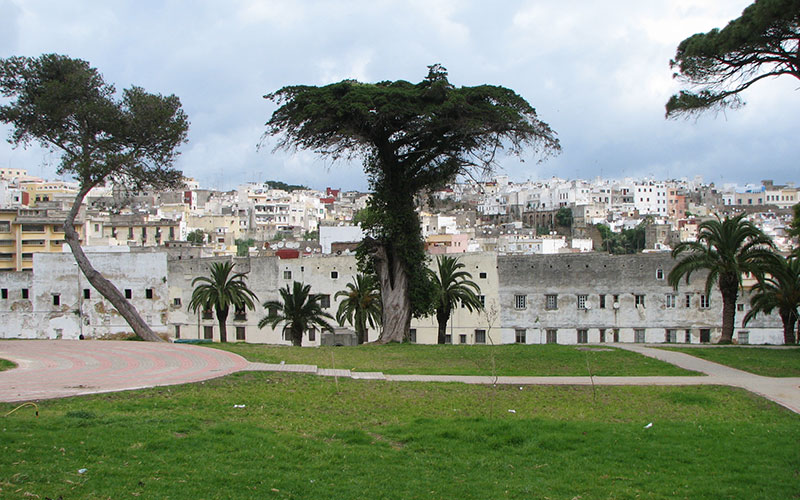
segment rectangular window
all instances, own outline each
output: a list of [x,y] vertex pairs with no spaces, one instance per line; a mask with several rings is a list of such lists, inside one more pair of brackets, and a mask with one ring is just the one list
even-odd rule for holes
[[665,342],[668,343],[673,343],[677,342],[677,331],[674,329],[666,329],[665,334]]
[[710,297],[704,294],[701,294],[700,299],[700,308],[709,308],[710,306]]
[[656,279],[659,280],[663,280],[664,278],[664,273],[663,269],[657,269],[656,274]]
[[0,290],[0,298],[4,299],[8,299],[8,290],[7,288],[3,288],[1,289]]
[[330,308],[330,295],[326,294],[321,294],[319,297],[319,301],[320,307],[325,308]]
[[558,296],[555,294],[549,294],[545,296],[546,300],[545,309],[548,310],[557,310],[558,308]]
[[154,296],[154,292],[152,288],[149,288],[145,289],[145,298],[148,299],[153,299]]
[[639,343],[644,343],[645,341],[645,329],[634,329],[634,342]]
[[289,280],[292,279],[292,272],[289,270],[285,270],[283,273],[283,277],[285,280]]
[[330,275],[331,279],[338,279],[339,273],[338,275],[338,271],[331,271]]
[[514,298],[515,309],[521,310],[526,308],[526,295],[515,295]]
[[45,225],[43,224],[30,224],[22,223],[21,228],[22,232],[45,232]]
[[23,288],[22,290],[21,288],[21,295],[22,299],[28,299],[29,297],[29,291],[27,288]]
[[577,332],[577,343],[582,344],[588,343],[588,330],[586,329],[578,329]]
[[125,289],[124,293],[126,299],[131,299],[132,297],[132,290],[130,289]]
[[235,308],[234,315],[234,321],[246,321],[247,319],[247,314],[244,305],[240,306],[236,306]]
[[452,344],[452,337],[450,334],[446,334],[448,335],[445,335],[445,344]]
[[487,277],[487,273],[485,272],[480,272],[479,274],[479,278],[482,279],[486,279]]
[[669,309],[675,308],[676,302],[676,296],[673,294],[667,294],[665,297],[665,307]]
[[577,295],[577,307],[579,310],[583,310],[587,309],[586,307],[586,303],[588,296],[586,295]]
[[547,329],[546,332],[546,343],[549,344],[557,344],[557,329]]
[[133,240],[133,227],[129,227],[128,230],[128,240]]
[[417,334],[416,329],[413,329],[413,328],[409,330],[409,336],[408,334],[409,342],[412,343],[416,343],[417,341]]
[[600,328],[599,331],[599,342],[601,343],[605,343],[606,341],[606,329],[602,328]]
[[459,343],[462,344],[466,344],[467,342],[467,335],[465,334],[459,334]]
[[689,343],[691,343],[691,329],[686,329],[685,332],[684,342],[688,344]]
[[606,306],[605,296],[606,295],[603,294],[599,295],[599,307],[600,309],[604,309]]
[[526,330],[524,329],[516,329],[515,332],[515,342],[518,343],[525,344],[526,342]]
[[485,344],[486,342],[486,331],[482,329],[476,329],[475,332],[475,343],[478,344]]
[[246,328],[247,327],[241,326],[237,326],[236,329],[236,340],[243,341],[245,340]]
[[204,326],[204,339],[209,339],[209,340],[213,339],[213,326],[207,325],[208,326]]
[[180,325],[174,325],[174,331],[175,337],[176,339],[180,339],[180,329],[181,331]]
[[202,311],[202,319],[206,320],[209,319],[213,319],[213,313],[211,309],[207,309]]
[[181,306],[182,301],[180,297],[177,297],[173,299],[173,305],[176,306]]
[[688,308],[691,306],[691,294],[686,294],[685,297],[685,307]]
[[645,306],[645,295],[636,294],[635,297],[635,306],[644,308]]
[[52,294],[52,301],[54,306],[59,306],[60,304],[60,294]]
[[316,341],[316,329],[312,328],[308,330],[308,338],[309,342],[313,342]]
[[88,300],[89,299],[91,298],[91,291],[89,288],[85,288],[84,290],[83,288],[83,298]]
[[0,232],[10,232],[10,221],[0,221]]
[[175,230],[174,226],[171,226],[169,229],[169,238],[170,240],[174,240],[175,236]]

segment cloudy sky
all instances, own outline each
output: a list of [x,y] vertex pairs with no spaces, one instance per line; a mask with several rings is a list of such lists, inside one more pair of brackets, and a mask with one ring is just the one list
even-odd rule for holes
[[[643,176],[670,178],[702,176],[707,182],[744,184],[771,177],[777,183],[800,182],[798,124],[800,117],[800,82],[790,77],[761,82],[746,93],[744,109],[687,120],[664,120],[664,103],[678,88],[668,64],[678,43],[691,34],[721,27],[738,16],[751,0],[633,0],[445,1],[429,0],[309,1],[297,0],[121,1],[0,0],[0,58],[15,55],[34,56],[53,52],[87,60],[119,89],[137,84],[152,92],[179,95],[192,125],[177,166],[209,188],[230,189],[243,182],[276,179],[318,188],[368,189],[360,164],[331,164],[307,152],[291,154],[256,147],[274,105],[261,96],[289,84],[321,85],[352,78],[367,82],[402,79],[418,83],[427,73],[426,65],[441,63],[448,69],[450,81],[459,87],[487,83],[509,87],[528,100],[559,135],[564,153],[542,163],[504,158],[501,171],[518,181],[551,177],[576,178]],[[26,168],[32,174],[53,178],[58,158],[37,148],[15,149],[0,143],[0,166]],[[0,124],[0,135],[7,136],[10,129]]]

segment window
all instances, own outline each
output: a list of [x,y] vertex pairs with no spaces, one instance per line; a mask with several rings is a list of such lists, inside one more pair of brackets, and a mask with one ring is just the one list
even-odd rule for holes
[[700,299],[700,308],[709,308],[710,306],[710,299],[707,295],[703,294],[701,294]]
[[676,300],[676,296],[673,294],[667,294],[665,297],[665,307],[669,309],[675,308]]
[[526,342],[526,330],[524,329],[516,329],[515,332],[515,342],[525,344]]
[[152,288],[148,288],[146,289],[145,290],[145,298],[148,299],[153,299],[154,294]]
[[43,224],[30,224],[22,223],[21,228],[22,232],[45,232],[45,225]]
[[21,288],[21,298],[24,299],[28,299],[29,297],[29,291],[27,288],[23,288],[22,290]]
[[175,337],[176,339],[180,339],[180,329],[181,331],[180,325],[174,325],[174,329]]
[[549,294],[545,296],[546,300],[545,309],[548,310],[557,310],[558,306],[558,299],[557,301],[558,296],[555,294]]
[[448,335],[445,335],[445,344],[452,344],[452,337],[450,334],[446,334]]
[[0,221],[0,232],[10,232],[10,221]]
[[125,289],[124,293],[126,299],[131,299],[132,297],[132,290],[130,289]]
[[620,338],[619,333],[620,333],[618,328],[614,328],[613,331],[613,342],[617,343],[617,341],[618,343]]
[[0,298],[4,299],[8,299],[8,290],[7,288],[3,288],[1,289],[0,290]]
[[330,295],[326,294],[321,294],[323,295],[319,295],[319,303],[322,308],[330,308]]
[[687,343],[691,343],[691,329],[686,329],[685,332],[684,342]]
[[686,294],[685,297],[685,307],[688,308],[691,306],[691,294]]
[[100,225],[98,224],[94,224],[94,230],[95,232],[99,232],[100,230]]
[[476,329],[475,332],[475,343],[478,344],[485,344],[486,342],[486,331],[482,329]]
[[308,330],[308,338],[309,342],[313,342],[316,341],[316,329],[312,328]]
[[549,344],[557,344],[557,329],[547,329],[546,332],[546,343]]
[[659,280],[663,280],[664,278],[664,273],[663,269],[657,269],[656,274],[656,279]]
[[416,343],[417,341],[417,334],[416,329],[413,329],[413,328],[409,330],[409,336],[408,334],[409,342],[412,343]]
[[246,310],[244,305],[240,306],[236,306],[235,308],[234,315],[234,321],[246,321],[247,317]]
[[246,327],[241,326],[237,326],[236,329],[236,340],[245,341]]
[[487,273],[485,272],[480,272],[479,274],[479,278],[482,279],[486,279],[487,277]]
[[128,230],[128,238],[129,240],[133,240],[133,227],[129,227]]
[[599,296],[599,308],[604,309],[606,306],[605,296],[606,295],[602,294],[600,295]]
[[673,343],[677,342],[677,331],[674,329],[666,329],[665,334],[665,342],[668,343]]
[[202,311],[202,319],[213,319],[213,313],[211,309],[207,309]]
[[331,271],[330,275],[331,279],[338,279],[339,276],[338,271]]
[[618,308],[619,306],[619,295],[613,295],[613,306],[614,308]]
[[283,273],[283,277],[285,280],[289,280],[292,279],[292,272],[289,270],[285,270]]
[[521,310],[526,308],[526,295],[515,295],[514,298],[515,309]]
[[173,299],[173,305],[176,306],[181,306],[181,303],[182,301],[180,297],[177,297]]
[[213,326],[207,325],[209,326],[204,326],[204,339],[213,339]]
[[462,344],[466,344],[467,342],[467,335],[465,334],[459,334],[459,343]]
[[644,343],[645,341],[645,329],[634,329],[634,342],[639,343]]
[[605,343],[606,341],[606,329],[602,328],[600,328],[599,331],[599,342],[601,343]]
[[739,312],[743,312],[745,309],[745,307],[743,303],[738,303],[737,306],[737,311]]
[[578,329],[577,332],[577,343],[582,344],[588,343],[588,330],[586,329]]
[[579,310],[583,310],[587,309],[586,304],[586,303],[588,296],[586,295],[577,295],[577,307]]
[[635,306],[644,308],[645,306],[645,295],[636,294],[634,297],[635,297]]
[[60,304],[60,294],[52,294],[52,302],[54,306],[59,306]]
[[169,238],[170,240],[174,240],[175,236],[175,230],[174,226],[171,226],[169,229]]
[[83,298],[88,300],[89,299],[91,298],[91,291],[89,288],[85,288],[84,290],[83,288]]

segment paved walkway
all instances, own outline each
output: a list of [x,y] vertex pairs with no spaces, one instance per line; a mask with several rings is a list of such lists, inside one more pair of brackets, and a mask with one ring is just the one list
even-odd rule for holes
[[0,344],[0,358],[17,362],[17,368],[0,372],[0,402],[10,402],[36,400],[202,381],[247,369],[248,362],[239,356],[225,351],[183,344],[123,341],[31,340],[2,340]]
[[388,375],[378,372],[356,372],[348,370],[319,368],[313,365],[272,364],[249,362],[237,355],[217,349],[181,344],[117,341],[12,341],[0,341],[0,357],[17,362],[18,368],[0,372],[0,402],[24,401],[201,381],[240,371],[269,371],[305,373],[354,379],[431,382],[457,382],[473,384],[552,385],[723,385],[743,388],[767,398],[795,412],[800,414],[800,378],[781,378],[763,377],[697,358],[683,353],[653,348],[642,344],[611,344],[617,347],[655,358],[705,375],[697,376],[594,377],[455,376],[449,375]]

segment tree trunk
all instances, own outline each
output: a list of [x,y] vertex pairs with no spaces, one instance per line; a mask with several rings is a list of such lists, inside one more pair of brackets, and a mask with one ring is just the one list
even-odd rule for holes
[[298,347],[302,346],[302,342],[303,330],[293,329],[289,331],[291,332],[291,338],[293,346],[298,346]]
[[783,324],[784,342],[787,345],[792,345],[796,343],[795,330],[794,332],[795,326],[798,320],[796,312],[793,310],[781,310],[780,315]]
[[65,240],[69,246],[79,267],[91,285],[105,298],[112,304],[133,330],[136,335],[147,341],[163,341],[163,339],[154,333],[141,317],[136,309],[108,279],[94,269],[81,247],[78,234],[73,225],[83,200],[92,186],[82,186],[66,218],[64,225]]
[[732,343],[733,333],[735,323],[736,303],[738,295],[738,278],[721,275],[719,279],[719,288],[721,292],[723,303],[722,316],[722,333],[719,344],[728,344]]
[[438,325],[438,332],[437,343],[441,345],[446,343],[445,341],[447,324],[450,316],[450,309],[438,308],[437,307],[436,314]]
[[374,269],[379,279],[382,296],[382,330],[376,343],[403,342],[410,328],[411,314],[408,274],[399,259],[393,258],[391,248],[387,249],[386,245],[373,240],[371,250]]
[[226,308],[224,309],[217,309],[217,316],[219,325],[220,335],[220,343],[227,343],[227,333],[226,320],[230,309]]
[[362,319],[355,319],[354,317],[355,321],[355,327],[357,338],[357,342],[359,345],[362,344],[368,340],[367,337],[366,319],[360,320]]

